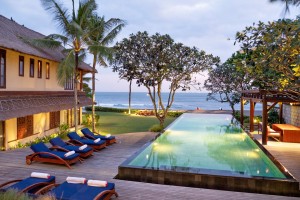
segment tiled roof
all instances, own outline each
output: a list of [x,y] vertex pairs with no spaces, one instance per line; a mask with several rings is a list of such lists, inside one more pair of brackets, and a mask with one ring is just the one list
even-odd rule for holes
[[[70,109],[74,107],[74,95],[73,90],[69,92],[42,92],[30,93],[26,94],[26,92],[6,92],[6,95],[0,95],[0,121],[2,121],[13,118],[22,117],[39,113],[56,111]],[[78,92],[78,107],[87,106],[92,104],[92,100],[86,96],[84,92]]]
[[[19,24],[12,20],[8,19],[0,14],[0,49],[1,47],[5,48],[35,56],[59,62],[64,58],[62,51],[63,48],[52,49],[46,48],[42,48],[44,49],[34,47],[25,42],[22,38],[27,39],[37,39],[44,38],[45,36],[24,26]],[[91,72],[92,68],[88,64],[84,63],[80,63],[79,68],[84,71]]]

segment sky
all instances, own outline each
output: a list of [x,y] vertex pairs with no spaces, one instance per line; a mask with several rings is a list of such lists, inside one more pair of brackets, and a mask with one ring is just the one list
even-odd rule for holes
[[[254,22],[262,21],[264,22],[273,21],[284,17],[284,6],[281,2],[275,3],[270,3],[269,0],[162,0],[96,0],[98,7],[98,14],[105,17],[106,21],[110,18],[119,18],[125,20],[127,25],[117,37],[115,42],[127,37],[132,33],[136,33],[139,31],[146,31],[150,34],[160,33],[161,34],[169,34],[175,41],[191,47],[195,46],[197,48],[215,56],[219,56],[223,62],[239,49],[239,45],[234,45],[234,40],[236,32],[241,31],[247,26],[251,26]],[[51,13],[45,11],[41,5],[40,0],[20,0],[16,1],[8,0],[1,0],[0,14],[8,18],[12,18],[18,23],[45,35],[60,32],[53,20]],[[119,80],[117,73],[113,73],[111,68],[105,68],[97,66],[98,73],[96,76],[96,91],[111,92],[127,92],[129,84],[123,80]],[[292,8],[289,14],[285,15],[286,18],[295,18],[298,13],[300,13],[300,8]],[[132,92],[145,92],[146,88],[134,86]],[[61,0],[68,9],[71,9],[71,0]],[[207,76],[204,74],[197,76],[203,83]],[[91,64],[93,59],[89,56],[85,62]],[[168,86],[166,85],[162,88],[167,91]],[[200,92],[193,89],[192,92]]]

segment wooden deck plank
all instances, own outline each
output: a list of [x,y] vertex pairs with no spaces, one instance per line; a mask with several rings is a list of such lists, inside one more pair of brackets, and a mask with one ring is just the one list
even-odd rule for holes
[[[118,143],[110,146],[104,149],[99,152],[95,152],[93,156],[85,160],[83,164],[77,163],[73,165],[71,170],[62,165],[58,165],[42,163],[33,163],[30,165],[25,165],[25,156],[32,153],[31,149],[27,148],[0,152],[0,183],[4,182],[8,180],[24,178],[30,175],[33,171],[50,173],[52,175],[56,176],[56,181],[59,183],[63,182],[67,176],[85,177],[89,179],[97,179],[110,181],[116,183],[116,190],[120,196],[116,199],[123,200],[136,200],[140,199],[145,200],[156,200],[157,198],[165,200],[184,199],[194,200],[203,199],[239,199],[244,200],[249,199],[258,199],[262,200],[272,199],[276,200],[281,199],[300,199],[295,197],[288,197],[250,193],[234,192],[208,189],[184,187],[146,183],[120,180],[114,179],[118,171],[118,166],[130,156],[137,151],[148,141],[155,137],[155,133],[146,132],[144,133],[130,133],[117,136]],[[297,180],[300,180],[300,144],[286,144],[273,142],[269,142],[266,148],[295,176]]]

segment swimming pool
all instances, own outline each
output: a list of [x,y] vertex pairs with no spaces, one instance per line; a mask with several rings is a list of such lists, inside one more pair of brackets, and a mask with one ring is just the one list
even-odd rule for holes
[[161,134],[153,141],[149,143],[138,152],[125,161],[119,168],[118,178],[123,179],[157,183],[211,188],[253,192],[270,193],[285,193],[284,188],[299,191],[299,184],[287,171],[287,170],[268,154],[268,152],[249,136],[231,116],[226,114],[201,114],[185,113],[176,120]]

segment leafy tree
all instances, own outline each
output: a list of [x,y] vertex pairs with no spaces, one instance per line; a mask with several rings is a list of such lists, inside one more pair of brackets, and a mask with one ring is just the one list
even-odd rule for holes
[[[63,34],[52,34],[41,40],[36,40],[36,43],[41,43],[46,44],[49,46],[57,46],[63,45],[66,49],[65,51],[66,55],[65,59],[59,64],[57,76],[60,84],[64,85],[65,81],[73,77],[74,83],[74,111],[75,131],[77,131],[77,127],[78,117],[76,112],[77,108],[78,101],[77,96],[77,90],[78,74],[77,72],[80,55],[84,55],[83,51],[86,46],[85,38],[86,38],[93,33],[86,28],[90,18],[94,15],[97,8],[97,5],[94,0],[80,0],[79,5],[77,10],[75,10],[74,0],[72,0],[72,9],[71,11],[64,7],[62,3],[58,0],[41,0],[42,5],[44,9],[50,12],[53,16],[54,21],[56,22],[62,33]],[[92,31],[95,32],[96,28]]]
[[[103,66],[107,67],[106,59],[110,59],[112,56],[113,49],[107,45],[110,45],[125,25],[125,23],[122,19],[112,18],[107,21],[106,22],[104,16],[100,17],[94,14],[89,20],[87,27],[90,32],[91,32],[85,40],[89,47],[88,48],[89,52],[93,55],[93,61],[92,84],[92,101],[95,102],[95,81],[96,65],[97,63]],[[96,122],[95,121],[95,106],[93,102],[92,107],[92,130],[95,131]]]
[[[131,34],[129,38],[124,39],[115,45],[116,51],[113,64],[114,70],[119,73],[119,77],[129,81],[135,78],[138,86],[144,86],[147,90],[154,107],[155,115],[159,121],[161,127],[163,127],[166,115],[173,103],[175,94],[178,89],[184,90],[189,90],[192,86],[199,87],[199,82],[193,76],[211,67],[219,62],[219,58],[207,54],[203,51],[200,51],[194,47],[192,48],[185,46],[180,43],[174,43],[173,39],[168,35],[161,35],[157,33],[155,35],[149,36],[147,32],[139,32],[136,34]],[[164,105],[161,93],[163,84],[168,84],[169,86],[168,97],[166,105]],[[158,107],[160,110],[158,113]]]
[[300,19],[294,20],[285,19],[266,23],[260,22],[256,25],[247,27],[242,31],[237,33],[236,38],[236,42],[238,42],[244,54],[247,56],[248,60],[245,60],[247,66],[254,81],[253,85],[255,85],[261,89],[268,89],[289,91],[295,93],[291,97],[296,98],[300,93],[300,59],[299,55],[300,51],[299,38],[300,33],[299,20]]
[[245,65],[239,66],[236,64],[237,60],[241,60],[246,59],[244,55],[238,52],[235,54],[233,54],[231,58],[226,61],[226,62],[211,69],[208,74],[208,79],[204,83],[204,88],[209,91],[207,98],[209,100],[214,100],[223,103],[229,103],[233,113],[235,113],[234,105],[240,102],[240,91],[243,90],[249,89],[250,80],[247,76],[247,71],[242,67]]

